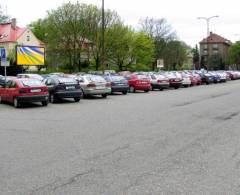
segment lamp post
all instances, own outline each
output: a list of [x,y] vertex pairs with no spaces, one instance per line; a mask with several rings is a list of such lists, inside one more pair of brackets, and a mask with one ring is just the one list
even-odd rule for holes
[[105,36],[104,38],[105,34],[105,20],[104,5],[104,0],[102,0],[102,27],[101,31],[102,29],[101,35],[102,33],[101,40],[101,47],[102,45],[101,52],[102,66],[102,70],[105,71],[105,46],[104,48]]
[[209,68],[209,54],[208,39],[209,34],[210,36],[209,29],[209,24],[211,19],[219,17],[218,15],[213,15],[215,16],[207,17],[197,17],[197,19],[202,19],[206,21],[207,25],[207,35],[206,39],[207,43],[207,63],[206,64],[208,70]]

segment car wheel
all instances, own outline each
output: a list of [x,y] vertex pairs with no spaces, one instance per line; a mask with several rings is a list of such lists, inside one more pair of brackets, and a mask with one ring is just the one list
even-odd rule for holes
[[107,96],[107,94],[102,94],[102,98],[106,98]]
[[13,100],[14,106],[15,108],[19,108],[20,106],[20,104],[18,100],[16,99],[18,98],[14,98],[14,102]]
[[180,87],[176,86],[173,88],[177,89]]
[[54,99],[56,99],[53,94],[50,94],[49,97],[49,102],[54,103],[57,101]]
[[0,105],[2,101],[2,97],[0,95]]
[[145,93],[149,92],[149,90],[144,90]]
[[42,106],[47,106],[48,105],[48,101],[42,101],[41,104],[42,102]]
[[134,93],[135,93],[135,88],[131,86],[129,89],[129,92]]
[[127,91],[122,92],[123,95],[126,95],[127,93]]
[[163,91],[163,88],[158,89],[161,91]]
[[75,102],[79,102],[80,100],[80,98],[79,97],[75,97],[74,100]]

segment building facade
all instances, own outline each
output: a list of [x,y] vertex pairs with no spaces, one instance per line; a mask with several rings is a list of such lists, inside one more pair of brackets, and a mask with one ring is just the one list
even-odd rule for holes
[[200,43],[200,59],[201,67],[210,70],[222,70],[227,68],[228,60],[228,50],[231,45],[231,42],[228,40],[214,33],[210,32],[210,34],[207,38],[203,39]]
[[36,37],[30,29],[26,27],[27,28],[21,28],[16,25],[16,19],[12,19],[12,21],[8,23],[0,24],[0,47],[5,47],[7,51],[7,53],[9,53],[14,50],[16,45],[29,46],[44,46],[44,43],[38,39]]

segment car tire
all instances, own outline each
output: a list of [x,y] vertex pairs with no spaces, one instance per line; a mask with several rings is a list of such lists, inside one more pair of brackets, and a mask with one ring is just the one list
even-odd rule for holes
[[75,102],[79,102],[80,101],[80,97],[75,97],[74,100]]
[[15,108],[19,108],[20,106],[20,104],[18,100],[16,99],[18,98],[14,98],[13,103]]
[[42,106],[47,106],[48,105],[48,101],[47,100],[45,101],[40,102],[42,103]]
[[165,89],[161,88],[158,90],[162,91]]
[[144,90],[145,93],[148,93],[150,91],[148,90]]
[[131,86],[129,89],[129,92],[134,93],[136,92],[134,91],[136,91],[134,87]]
[[0,95],[0,105],[2,102],[2,97]]
[[127,91],[122,92],[123,95],[126,95],[127,93]]
[[178,89],[180,87],[176,86],[175,85],[174,89]]
[[107,98],[107,94],[102,94],[102,98]]
[[49,102],[51,103],[55,103],[56,101],[56,99],[54,95],[52,94],[50,94],[49,97]]

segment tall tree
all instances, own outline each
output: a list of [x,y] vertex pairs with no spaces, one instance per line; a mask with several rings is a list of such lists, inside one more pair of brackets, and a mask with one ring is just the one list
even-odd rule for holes
[[237,69],[240,69],[240,42],[236,42],[236,43],[232,45],[229,49],[228,55],[229,61],[229,62],[231,65],[235,65]]
[[167,49],[168,42],[173,40],[176,39],[176,34],[174,30],[172,28],[167,22],[165,18],[156,19],[146,17],[148,18],[141,19],[140,22],[140,30],[148,34],[148,36],[154,40],[155,50],[155,58],[153,64],[153,70],[156,65],[156,63],[157,59],[166,57],[163,55],[166,53]]
[[106,31],[106,53],[108,58],[110,62],[117,65],[119,69],[119,70],[123,70],[123,67],[127,66],[127,65],[132,63],[131,52],[131,50],[133,42],[133,33],[134,33],[130,27],[126,26],[121,22],[120,22],[113,25],[109,28]]
[[193,58],[193,62],[195,69],[200,69],[200,63],[199,65],[200,57],[199,50],[197,45],[196,44],[195,48],[192,49]]

